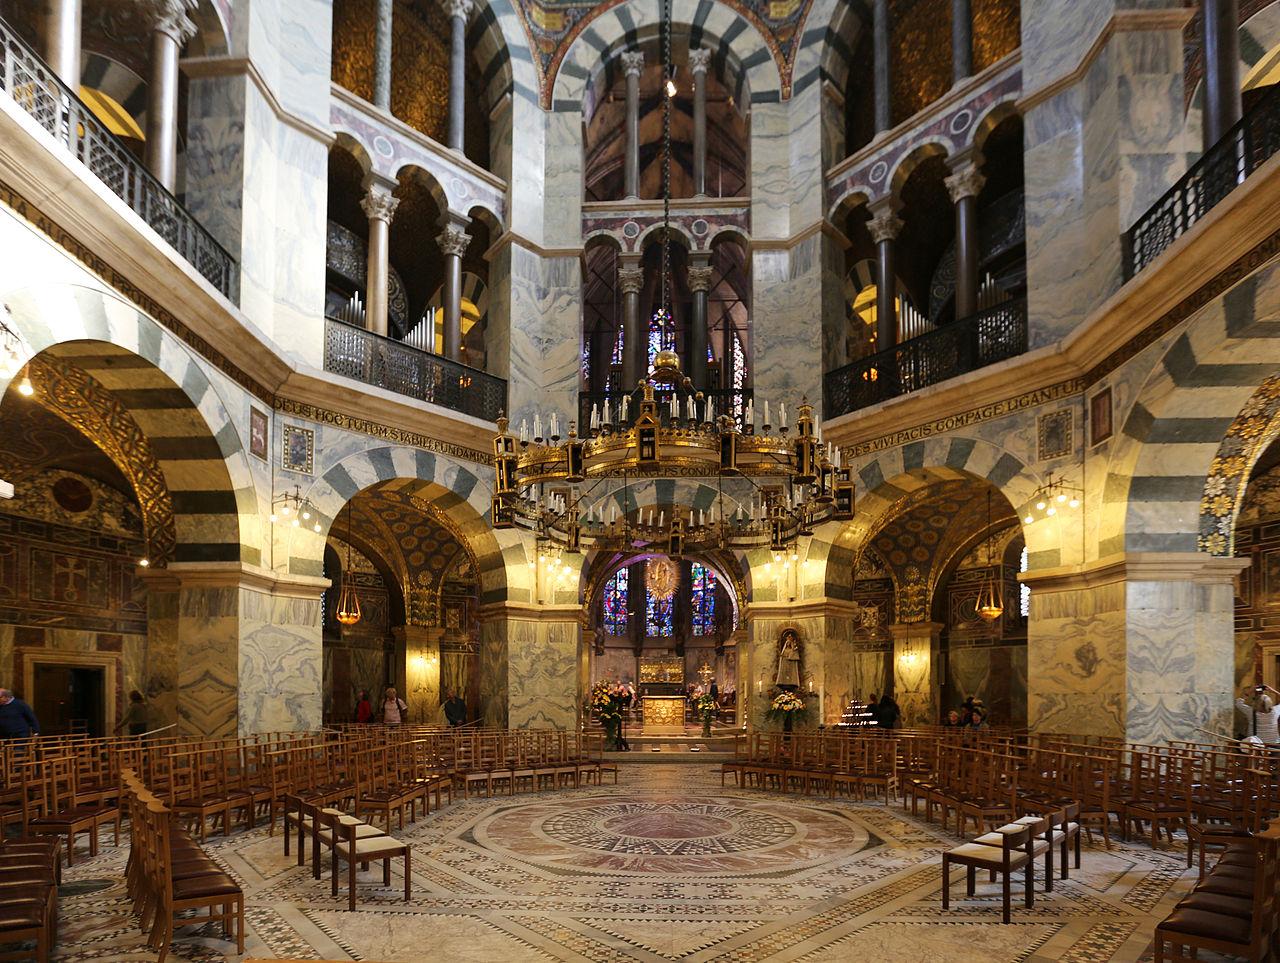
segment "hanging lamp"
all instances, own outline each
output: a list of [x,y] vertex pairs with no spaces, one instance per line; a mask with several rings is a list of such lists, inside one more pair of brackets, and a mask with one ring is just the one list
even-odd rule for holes
[[347,505],[348,526],[347,531],[347,562],[342,575],[342,584],[335,615],[338,622],[345,626],[355,625],[361,620],[362,614],[360,604],[351,577],[351,564],[352,552],[350,539],[351,535],[351,501]]
[[979,591],[975,604],[977,614],[984,622],[993,623],[1002,616],[1004,609],[1002,580],[996,577],[996,572],[992,569],[991,552],[991,491],[987,492],[986,560],[988,575]]

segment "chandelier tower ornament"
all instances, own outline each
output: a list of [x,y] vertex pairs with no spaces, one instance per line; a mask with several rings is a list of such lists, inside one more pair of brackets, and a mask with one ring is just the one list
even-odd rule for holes
[[991,546],[991,493],[988,489],[987,496],[986,556],[988,576],[979,591],[975,606],[978,616],[987,623],[993,623],[1001,617],[1004,610],[1002,577],[1003,573],[1001,565],[998,578],[997,571],[992,569]]
[[352,556],[351,539],[351,501],[347,502],[347,560],[342,575],[342,583],[335,614],[337,621],[344,626],[351,626],[359,623],[362,617],[362,613],[358,597],[353,584],[351,574],[351,562]]

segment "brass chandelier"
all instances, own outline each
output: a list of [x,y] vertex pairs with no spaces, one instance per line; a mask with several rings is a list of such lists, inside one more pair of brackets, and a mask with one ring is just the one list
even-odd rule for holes
[[[766,545],[780,553],[819,522],[853,518],[854,484],[838,450],[821,443],[811,404],[801,403],[793,432],[787,427],[785,406],[779,406],[779,426],[771,426],[768,412],[759,431],[749,402],[741,422],[732,414],[715,412],[713,403],[682,376],[675,352],[660,352],[652,378],[638,383],[634,416],[630,396],[623,396],[617,410],[594,411],[585,437],[571,423],[562,439],[556,418],[523,422],[517,435],[505,417],[498,419],[499,432],[494,441],[495,479],[492,514],[494,528],[521,528],[565,552],[576,553],[585,548],[661,552],[673,557],[715,549],[748,549]],[[618,505],[635,505],[628,488],[637,479],[707,478],[718,481],[718,496],[709,510],[683,507],[618,510]],[[725,481],[749,489],[748,499],[725,498]],[[659,388],[669,389],[661,400],[656,393]]]

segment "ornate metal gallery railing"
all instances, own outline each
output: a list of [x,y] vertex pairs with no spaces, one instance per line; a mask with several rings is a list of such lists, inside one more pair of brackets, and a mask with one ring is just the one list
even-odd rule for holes
[[[717,416],[727,414],[736,417],[740,427],[744,424],[747,404],[753,397],[753,388],[741,389],[713,389],[703,395],[712,399]],[[591,391],[579,393],[578,429],[580,434],[585,434],[589,427],[593,407],[603,416],[604,404],[607,399],[612,414],[617,414],[623,393]],[[655,395],[664,411],[672,395],[668,386],[658,386]],[[633,418],[636,413],[637,398],[632,396],[630,413]],[[681,418],[686,415],[682,409]]]
[[507,384],[505,380],[332,318],[326,318],[324,367],[326,371],[491,422],[495,421],[507,405]]
[[827,373],[824,378],[824,418],[831,419],[900,396],[1024,353],[1027,349],[1027,312],[1025,299],[1014,299],[997,305],[969,318],[950,323],[900,344]]
[[0,89],[47,131],[139,215],[184,259],[231,301],[238,300],[238,268],[235,260],[145,168],[141,162],[54,73],[5,20],[0,19]]
[[1256,103],[1217,143],[1202,155],[1168,192],[1145,213],[1122,237],[1124,279],[1129,280],[1141,271],[1280,149],[1280,85]]

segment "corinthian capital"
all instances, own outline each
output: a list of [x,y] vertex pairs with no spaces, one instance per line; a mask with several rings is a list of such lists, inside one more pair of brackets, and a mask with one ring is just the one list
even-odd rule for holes
[[904,223],[891,208],[886,207],[874,213],[873,217],[868,221],[867,226],[873,240],[876,244],[896,239],[902,230]]
[[619,285],[624,294],[639,294],[643,285],[643,272],[641,268],[620,268],[618,272]]
[[711,62],[712,50],[705,48],[694,48],[689,51],[688,58],[688,66],[691,72],[696,75],[700,73],[705,74],[708,70]]
[[449,17],[461,17],[464,21],[468,19],[474,7],[474,0],[443,0],[443,6],[446,13]]
[[399,199],[394,196],[391,189],[379,185],[369,186],[367,193],[361,202],[362,209],[371,220],[376,219],[390,223],[398,206]]
[[697,292],[710,290],[713,279],[713,269],[709,266],[703,267],[690,267],[687,272],[688,276],[688,281],[691,291]]
[[639,76],[644,66],[644,55],[643,51],[635,50],[637,51],[626,51],[621,54],[621,58],[624,70],[624,74],[629,77],[634,76]]
[[978,196],[985,184],[985,178],[976,165],[971,164],[957,170],[945,179],[945,184],[954,204],[965,198]]
[[168,35],[180,45],[184,44],[196,33],[198,28],[188,15],[198,9],[198,0],[136,0],[139,11],[154,31]]
[[437,241],[443,254],[447,256],[455,256],[460,257],[464,255],[472,238],[460,227],[453,224],[444,228],[441,234],[437,237]]

